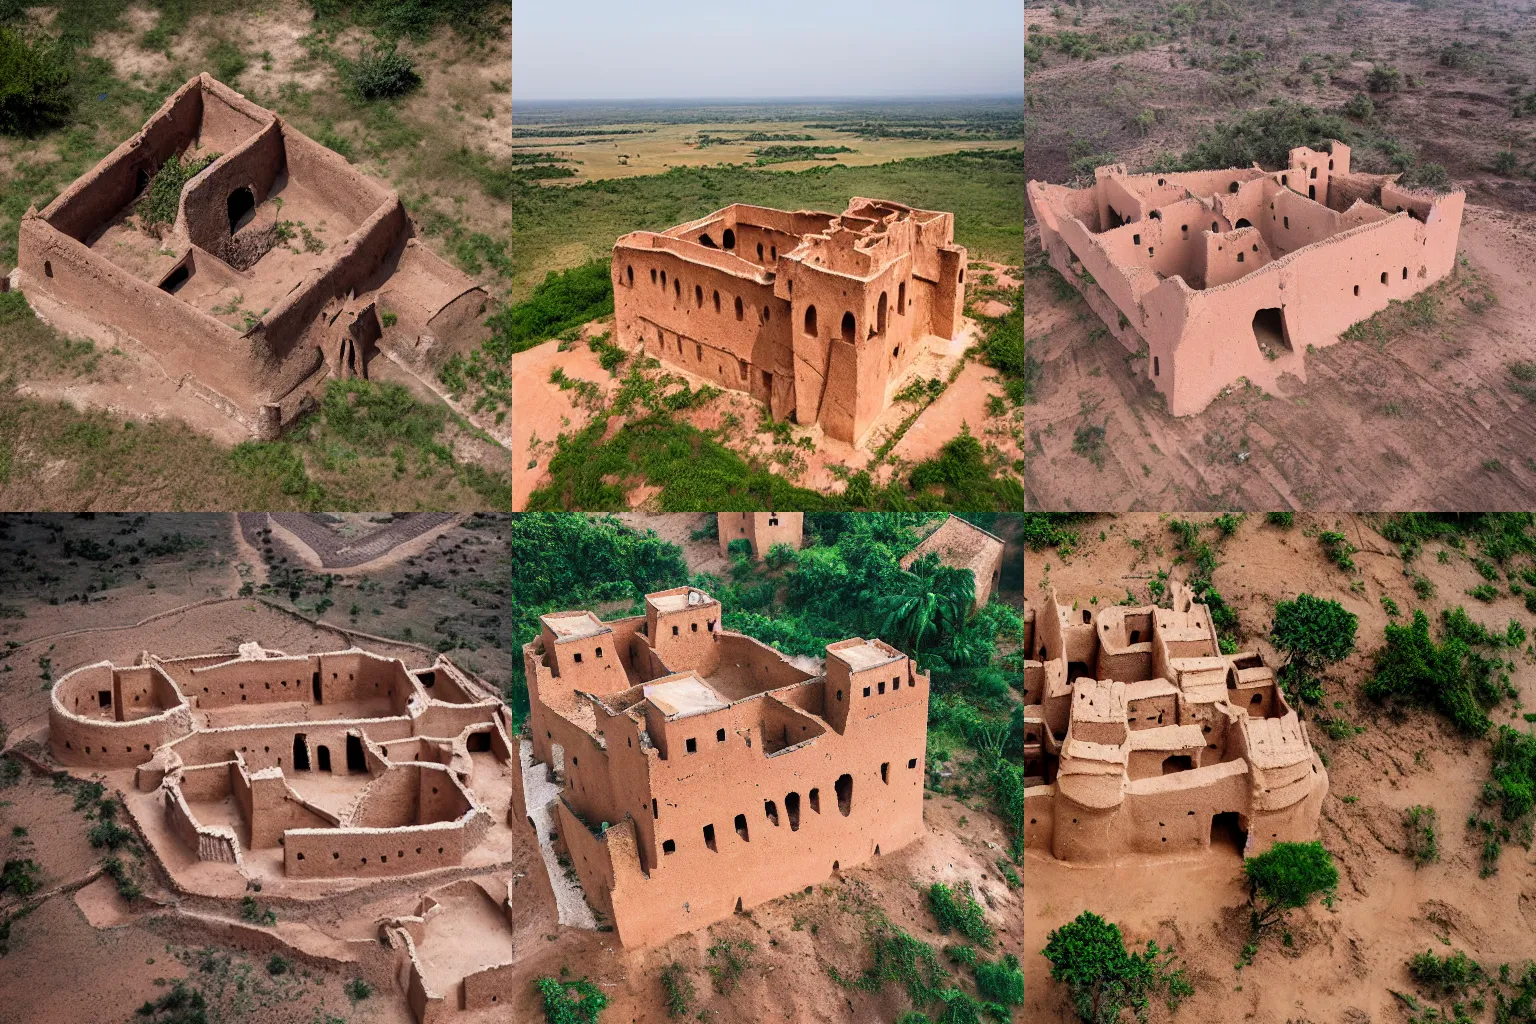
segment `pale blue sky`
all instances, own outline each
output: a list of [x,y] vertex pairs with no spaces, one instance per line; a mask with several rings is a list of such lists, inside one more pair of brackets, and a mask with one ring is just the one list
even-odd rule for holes
[[513,100],[657,99],[939,96],[1023,93],[1023,0],[629,0],[513,0]]

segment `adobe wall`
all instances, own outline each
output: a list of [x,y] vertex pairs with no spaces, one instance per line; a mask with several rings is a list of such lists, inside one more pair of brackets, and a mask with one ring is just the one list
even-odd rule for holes
[[284,836],[284,872],[290,878],[387,877],[460,865],[464,851],[464,830],[460,823],[452,822],[394,828],[355,828],[289,829]]
[[296,734],[304,734],[312,771],[318,771],[318,748],[324,746],[328,749],[334,772],[345,772],[345,742],[348,731],[363,729],[372,741],[383,743],[410,738],[414,735],[410,718],[377,718],[304,721],[268,725],[234,726],[195,732],[176,742],[173,748],[186,764],[193,765],[226,760],[235,749],[245,756],[246,762],[253,770],[276,766],[292,771],[292,752]]
[[191,180],[183,190],[180,200],[177,229],[195,245],[212,253],[231,236],[227,203],[230,194],[242,187],[249,187],[258,206],[266,200],[274,182],[284,167],[283,136],[275,121],[269,121]]
[[44,220],[58,231],[81,242],[131,201],[138,192],[138,171],[150,179],[165,161],[196,137],[205,107],[204,92],[199,82],[194,80],[178,88],[161,106],[140,131],[118,146],[83,176],[64,190],[42,213]]
[[78,701],[95,711],[98,690],[114,690],[113,671],[109,663],[103,662],[75,670],[59,680],[50,693],[49,720],[49,751],[59,763],[67,766],[100,770],[133,767],[149,759],[154,748],[191,732],[193,725],[190,709],[182,706],[131,721],[117,721],[77,715],[65,707]]
[[[663,247],[645,247],[644,240],[665,247],[669,240],[652,234],[627,235],[614,246],[614,266],[617,339],[629,343],[642,342],[648,355],[700,375],[722,387],[745,392],[771,405],[776,418],[787,418],[795,406],[790,381],[792,368],[788,304],[774,297],[772,284],[745,276],[755,271],[748,264],[735,271],[704,262],[704,256],[686,255]],[[724,259],[740,264],[736,258],[723,254]],[[741,304],[741,318],[736,315],[736,302]],[[762,374],[772,375],[765,384]]]

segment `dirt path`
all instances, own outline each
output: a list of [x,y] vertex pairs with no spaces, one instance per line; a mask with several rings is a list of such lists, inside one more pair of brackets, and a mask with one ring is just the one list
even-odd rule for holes
[[[1436,325],[1403,333],[1381,345],[1351,340],[1306,355],[1307,382],[1283,376],[1279,398],[1252,387],[1234,387],[1196,417],[1171,418],[1138,366],[1078,298],[1056,299],[1040,273],[1026,283],[1026,332],[1043,367],[1038,402],[1025,410],[1030,441],[1025,486],[1035,507],[1117,509],[1157,508],[1360,509],[1389,508],[1483,509],[1529,507],[1536,492],[1536,407],[1511,389],[1508,364],[1536,353],[1536,279],[1535,216],[1470,206],[1462,229],[1461,246],[1466,262],[1457,288],[1442,297]],[[1091,426],[1106,430],[1096,466],[1080,433]],[[1498,303],[1479,313],[1471,305],[1486,284]]]

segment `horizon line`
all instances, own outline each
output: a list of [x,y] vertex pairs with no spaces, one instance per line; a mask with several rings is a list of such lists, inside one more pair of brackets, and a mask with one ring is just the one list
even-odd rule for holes
[[648,105],[671,104],[706,105],[799,104],[822,102],[854,102],[915,100],[936,101],[973,99],[1016,100],[1023,104],[1024,92],[955,93],[951,94],[818,95],[754,97],[747,96],[727,97],[699,97],[559,98],[518,100],[514,89],[512,100],[514,112],[520,101],[525,105],[538,104],[584,104],[607,103],[618,105]]

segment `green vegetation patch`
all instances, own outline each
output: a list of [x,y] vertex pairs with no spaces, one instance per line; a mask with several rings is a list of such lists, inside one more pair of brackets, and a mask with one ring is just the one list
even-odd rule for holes
[[1508,679],[1501,660],[1481,655],[1466,638],[1476,636],[1462,622],[1466,614],[1459,608],[1443,613],[1446,637],[1437,643],[1430,635],[1429,619],[1422,610],[1415,611],[1411,624],[1388,623],[1385,629],[1385,644],[1375,655],[1375,674],[1366,682],[1365,693],[1370,699],[1400,708],[1413,706],[1431,708],[1448,717],[1463,734],[1483,736],[1492,725],[1486,711],[1500,702]]
[[1066,986],[1078,1018],[1086,1024],[1102,1024],[1119,1021],[1128,1009],[1139,1019],[1145,1019],[1154,996],[1163,995],[1173,1007],[1194,991],[1180,968],[1174,968],[1174,951],[1161,948],[1150,939],[1142,952],[1132,952],[1126,946],[1119,927],[1086,910],[1074,920],[1050,932],[1043,954],[1051,963],[1050,977]]
[[70,87],[69,52],[60,44],[44,41],[30,42],[17,31],[0,25],[0,135],[33,136],[68,123],[76,102]]

